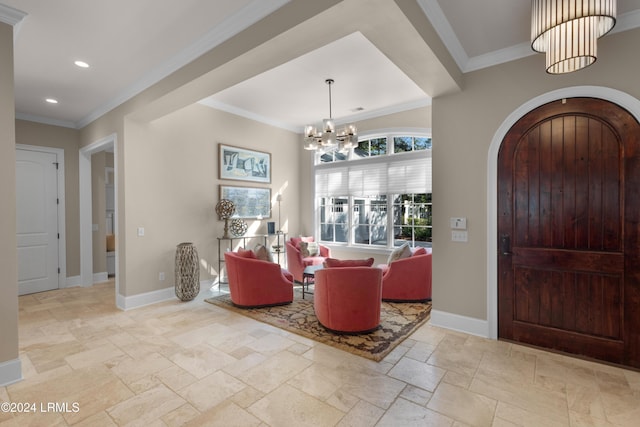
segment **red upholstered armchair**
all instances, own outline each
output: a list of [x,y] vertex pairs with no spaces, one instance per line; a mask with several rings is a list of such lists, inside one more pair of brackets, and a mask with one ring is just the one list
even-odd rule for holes
[[413,252],[411,257],[401,259],[394,261],[389,265],[378,265],[384,271],[382,279],[382,299],[385,301],[408,302],[429,301],[432,296],[432,258],[431,249],[419,248]]
[[287,304],[293,302],[293,283],[291,274],[287,271],[282,269],[279,264],[257,259],[251,250],[240,252],[225,252],[224,256],[226,265],[231,299],[234,304],[241,307],[255,307]]
[[354,334],[371,332],[377,329],[380,323],[382,281],[382,270],[374,267],[336,267],[319,269],[315,272],[314,305],[315,312],[320,324],[331,331]]
[[331,257],[331,252],[329,248],[322,245],[318,245],[319,253],[317,256],[303,256],[300,249],[300,243],[304,241],[307,242],[314,242],[314,237],[306,237],[302,238],[291,238],[286,243],[287,267],[293,276],[295,281],[302,283],[303,281],[303,272],[306,267],[312,265],[321,265],[327,257]]

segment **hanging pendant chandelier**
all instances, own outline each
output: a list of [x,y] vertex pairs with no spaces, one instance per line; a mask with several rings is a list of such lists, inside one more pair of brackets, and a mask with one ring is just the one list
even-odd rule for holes
[[357,130],[355,125],[351,124],[345,126],[340,131],[336,132],[336,127],[332,118],[331,99],[331,86],[335,81],[332,79],[326,79],[325,82],[329,88],[329,118],[323,120],[322,125],[320,129],[313,125],[306,125],[304,132],[304,149],[308,150],[329,149],[334,149],[337,145],[340,152],[345,152],[357,145]]
[[532,14],[531,37],[533,50],[546,53],[546,71],[551,74],[560,74],[573,72],[589,66],[597,60],[597,39],[611,30],[616,23],[616,0],[532,0]]

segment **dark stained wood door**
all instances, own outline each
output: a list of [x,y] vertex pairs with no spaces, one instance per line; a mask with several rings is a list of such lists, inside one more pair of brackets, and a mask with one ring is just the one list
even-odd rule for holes
[[640,127],[631,114],[617,105],[603,100],[587,98],[570,98],[543,105],[524,116],[512,127],[502,143],[498,159],[498,293],[498,338],[524,343],[634,367],[640,368]]

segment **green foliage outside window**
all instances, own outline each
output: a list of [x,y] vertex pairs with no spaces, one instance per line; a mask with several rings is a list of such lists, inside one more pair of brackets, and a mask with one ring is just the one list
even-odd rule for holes
[[431,218],[410,218],[407,226],[401,227],[401,235],[397,238],[404,239],[412,239],[412,229],[413,231],[413,236],[414,240],[419,241],[431,241],[432,237]]
[[357,157],[363,157],[378,156],[387,154],[387,138],[373,138],[375,139],[365,140],[359,141],[358,147],[354,149],[354,155]]
[[426,150],[432,148],[432,142],[431,138],[421,137],[417,137],[404,136],[400,137],[393,137],[394,153],[400,153],[414,151]]
[[394,223],[395,227],[396,239],[431,242],[432,236],[432,215],[431,213],[432,193],[423,193],[421,194],[403,194],[396,197],[393,204],[396,205]]

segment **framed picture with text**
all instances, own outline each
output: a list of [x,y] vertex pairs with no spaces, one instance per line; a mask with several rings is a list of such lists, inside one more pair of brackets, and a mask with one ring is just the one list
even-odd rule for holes
[[219,144],[219,178],[222,180],[236,180],[261,183],[271,183],[271,157],[270,153],[263,152],[252,150],[221,144]]
[[236,208],[233,218],[260,219],[271,218],[271,188],[265,188],[247,187],[220,185],[220,199],[227,199],[232,201]]

